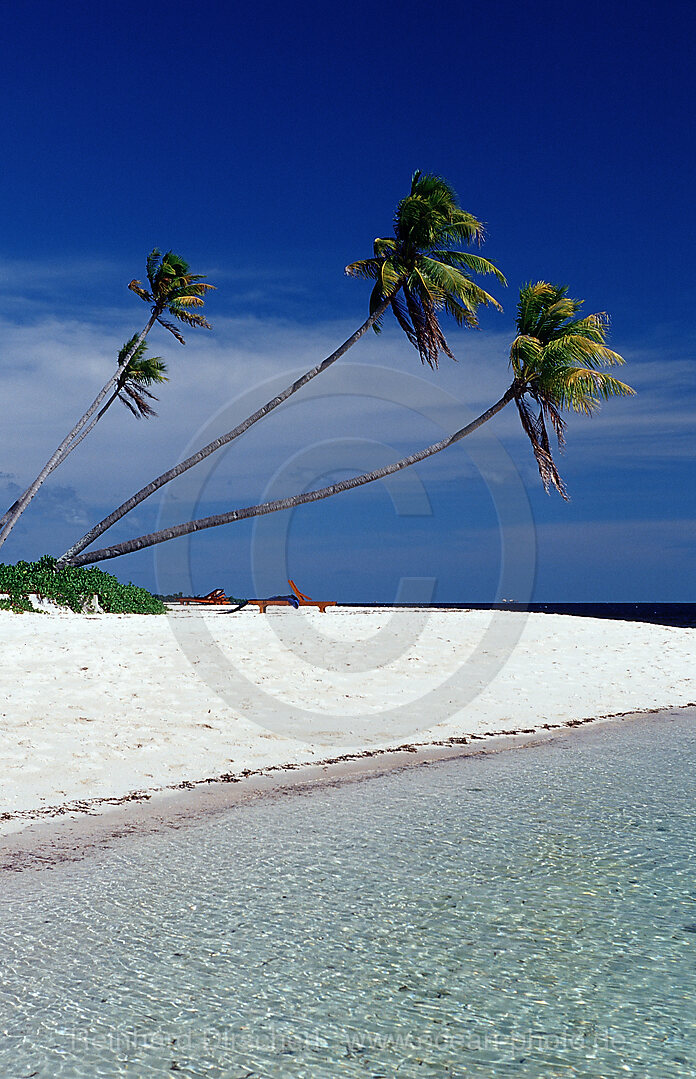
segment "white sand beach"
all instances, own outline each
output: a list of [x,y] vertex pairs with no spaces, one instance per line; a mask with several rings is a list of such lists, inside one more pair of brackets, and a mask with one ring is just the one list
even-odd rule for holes
[[276,766],[310,764],[348,754],[406,744],[425,745],[450,739],[542,730],[575,721],[692,704],[696,699],[696,630],[558,615],[452,610],[424,612],[337,608],[325,612],[273,609],[264,617],[254,609],[224,615],[217,609],[178,608],[165,616],[0,613],[0,831],[13,832],[55,807],[94,809],[101,801]]

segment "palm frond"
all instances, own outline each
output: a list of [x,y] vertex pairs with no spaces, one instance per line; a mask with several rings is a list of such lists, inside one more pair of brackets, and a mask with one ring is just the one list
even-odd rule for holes
[[513,342],[510,349],[510,360],[515,376],[519,379],[532,379],[538,370],[543,351],[541,344],[537,339],[520,333]]
[[[494,297],[474,283],[470,274],[493,274],[502,284],[506,283],[503,274],[489,261],[471,253],[452,249],[451,245],[466,245],[482,242],[485,227],[476,217],[459,206],[456,193],[449,183],[437,175],[416,171],[412,177],[410,192],[396,206],[393,237],[377,237],[373,244],[374,257],[353,262],[346,267],[347,275],[375,281],[370,300],[371,313],[385,297],[393,297],[392,310],[398,323],[419,353],[421,361],[437,368],[439,352],[453,357],[438,321],[440,311],[451,316],[460,326],[477,327],[477,309],[483,305],[502,308]],[[396,293],[403,288],[403,298],[397,301]]]
[[[609,328],[609,316],[604,312],[598,312],[579,319],[572,319],[565,323],[562,331],[567,334],[577,334],[600,344],[605,342]],[[622,364],[624,360],[620,357]]]
[[397,246],[395,238],[374,238],[373,247],[374,255],[379,258],[384,258],[395,253]]
[[416,331],[411,322],[406,305],[401,296],[395,296],[391,302],[391,308],[400,327],[403,331],[414,348],[418,349],[418,340]]
[[555,336],[544,346],[544,354],[550,364],[555,361],[566,362],[570,359],[596,369],[621,365],[625,362],[623,358],[605,346],[587,338],[583,334],[574,333]]
[[503,310],[497,300],[474,283],[469,277],[456,267],[448,265],[422,254],[418,259],[416,265],[418,271],[426,281],[435,285],[444,296],[449,295],[469,307],[474,314],[478,306],[493,306],[500,310]]
[[157,400],[155,396],[139,385],[129,382],[122,389],[118,395],[119,400],[127,407],[136,418],[145,418],[158,415],[152,407],[146,399]]
[[457,268],[436,260],[425,255],[421,255],[417,260],[417,268],[422,278],[432,283],[443,293],[451,293],[456,299],[466,295],[470,284],[470,279]]
[[577,313],[583,301],[574,300],[562,295],[549,305],[542,308],[537,321],[537,335],[550,338],[563,327],[563,325]]
[[185,345],[185,340],[183,336],[176,326],[171,323],[160,316],[156,321],[166,329],[183,345]]
[[560,411],[556,404],[551,401],[541,398],[540,405],[543,417],[550,422],[556,436],[559,447],[562,449],[565,444],[565,435],[566,423],[562,416]]
[[537,327],[539,316],[545,305],[552,303],[555,296],[554,287],[546,282],[541,281],[534,283],[528,283],[521,288],[519,300],[517,307],[517,329],[519,335],[533,335]]
[[567,491],[552,456],[542,410],[535,417],[528,402],[523,396],[518,396],[516,402],[523,428],[529,437],[546,494],[552,485],[565,500],[569,500]]
[[136,383],[142,387],[164,383],[168,380],[166,363],[159,357],[152,357],[148,356],[133,364],[129,364],[125,373],[125,380]]
[[[204,307],[204,301],[199,295],[183,292],[176,295],[175,300],[177,306],[184,307],[192,306],[199,307]],[[172,304],[168,305],[171,309]]]
[[434,249],[429,252],[430,257],[444,264],[462,269],[466,268],[477,274],[493,274],[503,286],[507,286],[507,280],[500,270],[490,261],[469,251],[461,251],[442,249]]
[[[439,324],[437,316],[437,308],[440,298],[435,290],[422,287],[415,289],[410,284],[403,289],[406,307],[415,338],[415,346],[419,353],[422,363],[427,364],[433,369],[437,369],[439,362],[439,353],[443,352],[454,361],[455,358],[449,347]],[[440,305],[444,307],[444,296]],[[424,283],[418,274],[421,285]]]
[[444,199],[448,205],[457,205],[457,196],[455,190],[445,179],[434,174],[424,173],[420,170],[415,170],[412,176],[410,197],[418,197],[428,200]]
[[456,216],[439,229],[437,242],[446,244],[453,243],[477,244],[479,246],[485,241],[486,235],[484,225],[471,215],[462,214]]
[[210,328],[206,319],[191,312],[187,313],[187,309],[194,307],[203,307],[205,294],[216,287],[206,281],[204,275],[191,274],[188,263],[179,255],[170,250],[163,255],[156,247],[147,258],[146,263],[147,274],[151,287],[151,293],[144,289],[139,281],[133,280],[128,287],[143,299],[152,304],[153,313],[157,315],[157,320],[184,344],[184,339],[178,331],[174,333],[171,323],[159,317],[166,311],[193,327]]
[[178,301],[167,306],[166,311],[182,322],[193,327],[206,328],[210,328],[210,325],[204,316],[195,313],[190,311],[185,307],[180,307]]
[[397,292],[404,280],[405,276],[404,269],[399,264],[393,260],[385,260],[380,269],[380,278],[382,291],[385,297]]
[[[157,415],[148,401],[157,399],[146,387],[168,381],[167,367],[162,357],[147,355],[147,344],[143,339],[138,346],[119,376],[116,387],[116,394],[121,402],[138,418]],[[134,336],[119,350],[119,366],[131,350],[138,336]]]
[[432,320],[429,320],[423,306],[423,296],[416,294],[409,288],[405,287],[403,293],[408,316],[414,331],[415,345],[423,364],[427,364],[434,370],[438,364],[438,356],[437,343],[434,339]]
[[[136,382],[143,386],[167,381],[167,365],[161,356],[147,356],[147,345],[145,341],[141,341],[118,378],[118,388],[122,387],[129,381]],[[118,364],[121,364],[132,348],[138,336],[134,336],[123,345],[118,355]]]
[[[137,334],[131,337],[122,347],[119,351],[116,364],[120,367],[126,357],[133,347],[137,339]],[[147,343],[143,340],[134,351],[128,366],[135,362],[137,363],[145,354],[147,350]]]
[[[377,280],[374,286],[370,297],[369,314],[373,315],[384,299],[384,295],[381,280]],[[375,320],[372,327],[375,333],[378,334],[382,332],[382,325],[384,314]]]
[[479,324],[475,311],[469,306],[457,299],[452,294],[447,294],[444,301],[444,309],[449,315],[453,317],[458,325],[473,328],[477,328]]
[[[636,391],[606,372],[606,368],[624,364],[624,358],[607,347],[608,318],[604,312],[576,318],[583,301],[569,297],[567,287],[541,281],[527,284],[521,289],[517,312],[518,335],[511,345],[510,359],[516,380],[516,400],[523,427],[530,439],[546,492],[552,485],[566,498],[567,494],[554,463],[546,429],[547,420],[563,446],[565,426],[561,412],[574,412],[590,416],[600,407],[601,402],[614,397],[632,396]],[[534,415],[528,397],[539,407],[538,415]]]
[[160,263],[161,253],[158,248],[154,248],[147,258],[146,263],[146,271],[148,279],[152,287],[154,288],[154,280]]
[[153,298],[150,292],[147,291],[139,280],[134,279],[128,284],[127,288],[133,292],[146,302],[151,303],[153,302]]
[[381,272],[382,260],[373,258],[355,261],[345,267],[345,273],[349,276],[364,279],[374,279],[379,278]]
[[631,387],[607,374],[592,369],[570,366],[552,371],[539,381],[539,391],[543,398],[553,402],[564,410],[590,415],[600,407],[601,401],[607,401],[614,397],[635,396],[635,391]]
[[407,280],[407,286],[409,290],[417,295],[420,300],[424,301],[427,297],[436,311],[443,310],[446,296],[446,290],[424,272],[418,261]]
[[194,296],[203,297],[207,291],[216,290],[216,286],[206,282],[199,282],[189,278],[181,280],[175,279],[175,283],[172,283],[169,289],[169,293],[174,297]]

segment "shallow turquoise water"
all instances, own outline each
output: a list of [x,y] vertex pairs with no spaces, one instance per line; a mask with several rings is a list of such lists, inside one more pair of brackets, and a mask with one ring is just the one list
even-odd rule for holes
[[0,1077],[65,1077],[166,1076],[312,1079],[566,1077],[665,1079],[696,1077],[696,713],[584,731],[541,747],[423,767],[373,780],[253,802],[177,832],[123,841],[110,853],[46,871],[3,878],[0,900]]

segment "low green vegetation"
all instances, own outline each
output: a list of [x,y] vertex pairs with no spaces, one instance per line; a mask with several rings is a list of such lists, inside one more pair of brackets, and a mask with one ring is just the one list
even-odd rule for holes
[[85,569],[68,566],[57,568],[56,559],[47,555],[35,562],[20,561],[15,565],[0,564],[0,595],[5,594],[7,598],[0,599],[0,609],[19,611],[33,611],[28,595],[34,593],[80,613],[96,594],[101,610],[112,613],[165,614],[165,607],[161,601],[146,590],[131,584],[123,584],[113,576],[95,567]]

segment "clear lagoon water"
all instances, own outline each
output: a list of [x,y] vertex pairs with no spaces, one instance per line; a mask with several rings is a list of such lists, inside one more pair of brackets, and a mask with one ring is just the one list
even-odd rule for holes
[[253,801],[177,830],[119,841],[110,851],[45,870],[6,874],[0,882],[0,1075],[3,1079],[185,1076],[212,1079],[315,1079],[564,1077],[677,1079],[696,1075],[696,712],[692,711],[585,730],[538,747],[430,765],[363,781]]

